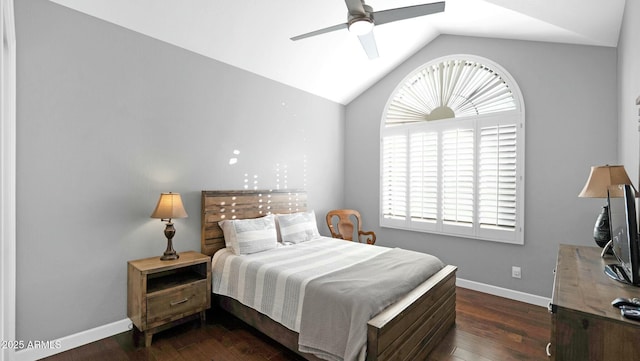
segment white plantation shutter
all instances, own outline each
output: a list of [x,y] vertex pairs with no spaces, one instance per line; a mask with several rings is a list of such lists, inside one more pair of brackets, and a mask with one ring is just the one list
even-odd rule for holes
[[388,100],[381,130],[381,226],[423,231],[520,244],[524,242],[523,230],[524,192],[524,115],[519,89],[508,73],[489,60],[471,56],[455,56],[436,60],[415,71],[402,81]]
[[[432,120],[452,117],[460,118],[470,116],[515,110],[516,106],[511,89],[498,74],[480,62],[467,59],[447,59],[433,65],[427,66],[417,71],[400,85],[394,94],[388,107],[384,124],[389,125],[416,123]],[[454,115],[446,109],[453,111]]]
[[513,230],[516,225],[516,192],[517,180],[516,176],[517,156],[517,142],[516,125],[509,125],[505,126],[494,126],[481,129],[480,142],[479,177],[479,222],[482,227],[492,227]]
[[438,217],[438,179],[439,175],[438,166],[438,132],[418,132],[411,134],[410,138],[409,171],[410,216],[412,221],[434,223]]
[[441,159],[443,172],[442,184],[443,211],[442,218],[445,223],[450,224],[456,224],[462,226],[472,226],[474,217],[474,129],[454,129],[443,132],[443,154]]
[[391,219],[404,219],[407,215],[406,205],[407,193],[406,189],[407,177],[407,135],[392,135],[384,138],[382,145],[382,171],[383,175],[382,180],[382,214],[384,218]]

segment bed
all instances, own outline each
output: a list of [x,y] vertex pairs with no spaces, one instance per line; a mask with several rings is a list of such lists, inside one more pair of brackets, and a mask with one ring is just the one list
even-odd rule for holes
[[[455,323],[455,280],[456,266],[444,265],[429,278],[415,285],[402,296],[366,322],[366,340],[363,354],[368,361],[398,360],[423,360],[444,337]],[[307,196],[304,191],[294,190],[239,190],[235,191],[202,191],[202,211],[201,252],[219,259],[226,252],[224,234],[219,225],[220,221],[232,219],[254,219],[273,214],[294,214],[307,211]],[[321,360],[312,353],[299,351],[299,341],[303,341],[304,335],[251,308],[231,297],[214,294],[213,300],[222,308],[283,345],[310,361]],[[327,244],[337,248],[348,245],[333,243],[327,240]],[[293,252],[294,246],[282,252]],[[308,242],[306,247],[311,247],[315,242]],[[334,240],[333,242],[351,242]]]

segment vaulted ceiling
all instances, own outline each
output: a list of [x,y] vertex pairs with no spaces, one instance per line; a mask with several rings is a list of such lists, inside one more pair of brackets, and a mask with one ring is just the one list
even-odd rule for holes
[[[440,34],[464,35],[615,47],[617,43],[626,0],[446,0],[445,12],[376,26],[374,32],[380,56],[372,61],[367,58],[357,38],[345,29],[294,42],[290,37],[345,22],[348,14],[343,0],[285,0],[263,1],[205,0],[49,0],[59,4],[146,35],[342,104],[348,103]],[[426,3],[435,0],[367,0],[375,11]]]

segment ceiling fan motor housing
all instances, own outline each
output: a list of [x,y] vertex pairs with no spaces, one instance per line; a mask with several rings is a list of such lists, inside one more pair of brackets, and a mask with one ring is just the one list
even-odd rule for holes
[[368,33],[372,30],[374,25],[373,10],[371,6],[364,4],[363,3],[364,13],[356,13],[348,12],[348,27],[349,31],[358,35],[363,35]]

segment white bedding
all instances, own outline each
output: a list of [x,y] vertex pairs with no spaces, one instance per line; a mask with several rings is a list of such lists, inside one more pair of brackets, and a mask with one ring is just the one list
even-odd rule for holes
[[212,292],[231,297],[252,308],[261,312],[295,332],[300,332],[300,319],[305,288],[309,281],[322,275],[357,264],[389,250],[382,247],[367,247],[342,240],[324,237],[320,237],[310,241],[293,245],[280,247],[269,251],[237,256],[227,249],[222,249],[214,254],[212,267],[213,283]]
[[[313,342],[299,345],[304,352],[311,351],[322,358],[334,360],[353,360],[366,344],[366,323],[373,316],[401,296],[397,294],[386,295],[382,290],[372,293],[378,302],[371,306],[372,310],[353,323],[358,323],[354,333],[348,323],[339,329],[317,330],[329,317],[321,317],[323,304],[314,299],[303,309],[306,291],[310,282],[319,283],[323,294],[327,284],[344,283],[351,282],[348,268],[358,269],[361,275],[371,273],[377,278],[386,278],[386,288],[395,288],[396,283],[402,286],[395,290],[404,294],[444,266],[437,258],[415,252],[400,250],[407,253],[406,257],[396,249],[362,244],[324,237],[320,237],[310,241],[247,255],[237,256],[225,248],[214,254],[212,272],[214,293],[234,298],[245,305],[257,310],[290,329],[301,334],[299,339]],[[380,262],[395,253],[394,257],[407,258],[419,257],[406,270],[417,275],[410,277],[394,273],[395,260],[386,261],[386,271],[384,275],[366,269],[368,263],[379,263],[375,266],[380,269]],[[358,306],[348,305],[356,300],[347,300],[347,305],[332,304],[331,309],[351,308],[350,312],[362,313]],[[371,290],[376,288],[369,283],[365,290]],[[302,334],[313,328],[314,334]],[[300,328],[304,315],[305,319],[303,325],[313,325]],[[340,344],[331,344],[331,339],[337,340]],[[413,267],[417,263],[425,265]],[[316,345],[318,339],[324,340]],[[359,281],[355,285],[366,282]]]

